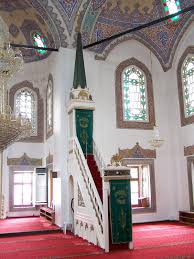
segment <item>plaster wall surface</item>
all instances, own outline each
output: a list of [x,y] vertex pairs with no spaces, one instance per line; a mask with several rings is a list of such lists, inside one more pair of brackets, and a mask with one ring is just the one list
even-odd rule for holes
[[[44,165],[44,143],[34,143],[16,142],[8,147],[4,152],[4,161],[3,180],[4,184],[3,185],[3,190],[5,194],[5,204],[6,214],[10,216],[30,216],[36,214],[34,211],[16,212],[9,212],[9,177],[10,171],[7,165],[7,158],[19,158],[25,153],[32,158],[43,158],[43,167]],[[46,87],[48,78],[49,70],[49,58],[47,60],[36,62],[36,66],[34,63],[24,64],[23,70],[17,73],[8,83],[8,87],[10,88],[14,85],[26,80],[32,83],[34,87],[39,88],[40,94],[44,101],[45,91]]]
[[85,59],[86,73],[88,86],[91,90],[96,106],[96,110],[94,114],[94,138],[103,155],[105,162],[109,163],[112,155],[116,154],[119,148],[132,148],[137,141],[144,148],[151,148],[148,141],[152,138],[153,130],[118,129],[116,125],[115,84],[115,72],[116,68],[122,61],[134,57],[146,65],[152,74],[154,95],[156,124],[159,128],[161,135],[165,141],[162,147],[157,150],[157,157],[155,161],[155,177],[156,189],[157,209],[156,213],[133,215],[134,222],[139,222],[168,219],[178,219],[178,210],[189,210],[189,205],[188,180],[187,176],[186,159],[183,154],[184,146],[192,145],[194,141],[193,129],[193,125],[182,127],[180,125],[180,116],[177,81],[177,68],[179,59],[187,47],[193,45],[194,35],[194,27],[191,25],[179,45],[175,57],[172,69],[165,73],[156,57],[143,45],[133,40],[122,43],[112,50],[108,57],[105,61],[95,61],[92,53],[85,51]]
[[176,196],[177,198],[177,205],[179,210],[189,210],[189,197],[188,186],[187,165],[187,161],[185,156],[184,158],[184,146],[189,146],[194,144],[194,133],[193,135],[194,125],[192,124],[181,127],[179,102],[177,80],[177,68],[181,57],[185,51],[189,46],[194,46],[193,41],[194,43],[194,21],[187,30],[184,35],[177,48],[175,57],[171,71],[168,72],[168,76],[169,80],[168,81],[169,95],[171,98],[169,104],[169,111],[171,120],[169,124],[170,130],[170,134],[171,132],[170,138],[172,142],[171,145],[171,155],[174,159],[174,170],[176,174],[175,182],[177,190]]
[[69,176],[67,168],[68,146],[68,141],[67,137],[68,131],[68,120],[67,109],[70,91],[73,81],[73,76],[75,55],[75,51],[69,49],[65,49],[61,48],[58,53],[52,55],[52,59],[51,74],[53,75],[54,89],[54,123],[53,136],[47,139],[45,146],[45,156],[47,156],[49,152],[53,155],[53,167],[54,171],[57,171],[58,175],[57,179],[54,180],[54,202],[56,213],[56,223],[62,227],[64,223],[68,221],[69,215],[70,204],[69,203],[69,194],[68,190]]
[[[184,209],[189,209],[189,199],[187,177],[186,159],[183,153],[183,147],[194,144],[193,124],[183,127],[180,126],[180,117],[177,82],[177,68],[179,60],[181,56],[187,47],[192,45],[194,41],[194,26],[191,25],[185,34],[178,46],[172,68],[168,72],[164,72],[157,58],[142,44],[133,40],[122,43],[113,49],[105,61],[96,61],[92,52],[88,51],[84,51],[87,85],[93,97],[96,107],[94,114],[94,139],[105,160],[107,165],[110,161],[112,155],[116,154],[119,148],[132,148],[138,142],[144,148],[151,148],[149,142],[152,137],[153,130],[127,129],[120,129],[116,126],[115,83],[115,71],[117,66],[123,61],[133,57],[145,64],[152,74],[154,97],[156,123],[165,142],[157,151],[157,157],[155,160],[155,176],[157,209],[156,213],[138,214],[133,215],[133,222],[141,222],[171,219],[177,219],[178,211]],[[53,74],[54,86],[54,129],[53,136],[46,140],[44,144],[17,143],[9,147],[6,151],[4,156],[13,157],[20,157],[25,152],[32,157],[44,157],[44,166],[46,157],[49,153],[54,154],[53,169],[58,172],[58,177],[54,183],[54,198],[56,213],[56,223],[61,226],[64,222],[69,220],[69,203],[68,190],[69,176],[67,167],[68,151],[68,117],[67,110],[70,90],[72,86],[75,57],[75,49],[60,49],[59,53],[52,54],[47,61],[36,62],[36,64],[25,64],[24,73],[18,74],[17,78],[9,82],[13,85],[24,80],[28,80],[34,82],[34,86],[40,88],[41,95],[45,97],[45,91],[49,73]],[[8,169],[5,164],[4,169],[4,173],[5,182],[8,182]],[[8,195],[8,188],[6,192]]]
[[168,94],[164,78],[165,74],[162,69],[160,64],[153,54],[151,54],[149,50],[139,43],[135,41],[129,41],[118,45],[109,55],[107,61],[94,61],[91,53],[87,53],[86,57],[86,70],[91,72],[87,73],[88,87],[92,90],[94,99],[96,104],[96,109],[94,117],[94,138],[100,150],[102,151],[106,164],[110,163],[112,155],[116,154],[119,148],[131,148],[138,142],[144,148],[151,148],[148,141],[152,138],[153,130],[120,129],[116,127],[115,84],[115,72],[116,68],[122,61],[134,57],[146,65],[152,74],[154,95],[155,109],[156,123],[160,130],[160,132],[165,141],[164,145],[157,151],[157,158],[155,161],[155,177],[156,189],[157,209],[156,213],[140,214],[136,214],[132,217],[134,222],[160,220],[170,218],[175,218],[175,207],[174,200],[171,194],[173,179],[172,165],[170,160],[169,133],[168,102],[166,99]]

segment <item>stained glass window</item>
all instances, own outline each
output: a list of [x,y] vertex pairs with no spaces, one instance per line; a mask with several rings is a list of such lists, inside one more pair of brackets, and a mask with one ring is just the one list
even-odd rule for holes
[[[178,0],[162,0],[163,2],[164,9],[165,13],[165,15],[168,15],[176,13],[180,11],[181,9],[180,5],[180,1]],[[174,21],[179,19],[181,15],[178,15],[168,20],[168,22]]]
[[[42,36],[40,32],[36,32],[32,34],[32,38],[34,46],[39,47],[46,48],[47,46],[45,42],[45,38]],[[38,55],[42,55],[46,54],[47,51],[42,49],[37,49],[36,52]]]
[[187,57],[182,67],[182,75],[183,87],[184,103],[184,107],[185,117],[188,117],[194,115],[194,56],[190,56],[188,57]]
[[31,121],[32,125],[32,136],[37,134],[37,106],[36,104],[37,102],[35,94],[29,89],[28,88],[24,88],[16,92],[15,99],[15,112],[18,116],[19,115],[24,118],[28,118]]
[[148,121],[147,99],[146,82],[145,77],[143,73],[140,69],[135,66],[131,66],[126,68],[123,72],[122,82],[123,96],[123,117],[124,121]]
[[47,89],[47,133],[52,130],[53,126],[53,84],[51,79],[49,79]]

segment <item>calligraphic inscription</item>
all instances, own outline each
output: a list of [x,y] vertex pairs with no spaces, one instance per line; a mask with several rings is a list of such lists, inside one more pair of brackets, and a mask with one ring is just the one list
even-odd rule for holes
[[132,225],[131,204],[131,200],[130,181],[128,180],[111,180],[110,183],[110,203],[111,225],[112,243],[114,244],[123,243],[127,243],[131,241],[132,241]]

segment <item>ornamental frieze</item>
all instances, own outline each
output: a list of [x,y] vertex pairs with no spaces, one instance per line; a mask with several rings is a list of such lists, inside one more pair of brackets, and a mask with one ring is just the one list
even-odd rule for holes
[[17,166],[15,165],[22,166],[26,165],[29,166],[42,166],[42,159],[37,158],[33,158],[29,157],[25,152],[21,157],[17,158],[7,158],[7,165],[10,166]]

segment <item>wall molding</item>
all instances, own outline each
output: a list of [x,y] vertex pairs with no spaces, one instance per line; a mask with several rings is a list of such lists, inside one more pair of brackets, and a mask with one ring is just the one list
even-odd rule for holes
[[7,156],[7,165],[10,166],[42,166],[42,157],[41,159],[37,158],[33,158],[29,157],[25,152],[21,157],[17,158],[8,158]]
[[118,153],[112,156],[111,160],[111,164],[119,165],[123,163],[122,161],[125,159],[140,159],[138,158],[147,159],[155,159],[156,157],[156,150],[150,149],[145,149],[140,146],[138,142],[137,142],[135,146],[133,148],[129,149],[118,149]]
[[154,158],[156,158],[156,150],[150,149],[145,149],[140,146],[138,142],[137,142],[135,146],[133,148],[129,149],[121,149],[119,148],[118,152],[120,156],[122,156],[124,158],[151,158],[149,159]]

